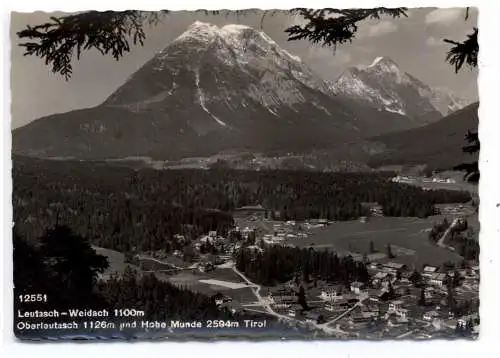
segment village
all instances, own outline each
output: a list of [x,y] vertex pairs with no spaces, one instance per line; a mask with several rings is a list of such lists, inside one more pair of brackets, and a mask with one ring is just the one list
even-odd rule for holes
[[[462,263],[443,262],[439,265],[426,264],[419,266],[404,264],[399,258],[412,255],[413,251],[394,245],[392,250],[397,254],[391,257],[382,252],[364,253],[349,252],[353,259],[365,263],[370,277],[369,282],[350,282],[348,286],[344,284],[334,284],[312,278],[306,281],[297,279],[271,287],[262,287],[254,283],[235,268],[234,254],[244,248],[257,255],[273,245],[294,247],[296,242],[307,239],[314,231],[336,224],[326,220],[311,220],[299,223],[292,221],[279,222],[268,220],[262,206],[242,207],[234,214],[237,226],[224,236],[213,230],[202,236],[186,251],[177,250],[172,255],[150,254],[158,264],[168,262],[168,267],[155,266],[151,271],[196,271],[198,275],[209,275],[208,279],[200,277],[197,283],[210,286],[216,305],[235,311],[266,313],[287,324],[331,334],[345,338],[368,338],[372,339],[399,338],[476,337],[479,330],[479,266]],[[254,300],[240,300],[238,292],[249,289]],[[378,206],[371,208],[371,219],[382,215]],[[298,296],[302,286],[306,301],[299,303]],[[357,222],[361,225],[370,218],[362,218]],[[235,276],[229,280],[228,272]],[[148,258],[144,257],[142,263],[147,262]]]

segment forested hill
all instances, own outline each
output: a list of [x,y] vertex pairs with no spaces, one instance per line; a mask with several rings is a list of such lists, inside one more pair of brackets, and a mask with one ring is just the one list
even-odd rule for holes
[[[260,204],[269,210],[274,218],[280,220],[323,218],[331,220],[351,220],[367,214],[362,202],[379,202],[387,216],[405,216],[424,217],[435,214],[434,205],[440,203],[465,202],[471,199],[469,193],[440,190],[436,191],[424,191],[418,187],[390,182],[392,173],[343,173],[300,171],[178,170],[166,170],[160,171],[151,169],[135,170],[83,162],[57,161],[15,158],[13,162],[13,205],[15,226],[24,235],[32,239],[40,236],[56,223],[70,227],[74,232],[87,238],[95,245],[124,252],[154,250],[161,248],[168,251],[180,249],[191,240],[210,230],[216,230],[224,234],[234,225],[231,211],[241,206]],[[177,233],[183,235],[187,241],[180,242],[173,240]]]
[[467,144],[464,138],[467,131],[476,131],[478,127],[478,111],[479,103],[477,102],[451,114],[439,121],[423,127],[385,135],[374,138],[375,141],[384,143],[387,148],[384,152],[373,156],[368,164],[373,167],[378,167],[386,165],[408,165],[427,164],[430,169],[444,170],[449,169],[463,162],[473,161],[474,157],[462,151],[462,147]]

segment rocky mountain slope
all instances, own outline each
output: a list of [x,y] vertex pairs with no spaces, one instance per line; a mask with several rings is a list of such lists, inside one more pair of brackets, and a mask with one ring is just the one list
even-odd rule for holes
[[443,88],[432,88],[403,70],[391,59],[387,57],[378,57],[368,67],[350,67],[331,85],[332,90],[339,96],[354,99],[360,103],[380,109],[409,117],[420,125],[437,120],[444,116],[464,107],[466,102],[454,95],[449,91]]
[[[99,106],[44,117],[13,131],[13,153],[22,155],[86,159],[101,159],[135,157],[147,157],[159,159],[205,156],[228,151],[269,153],[306,152],[319,149],[329,149],[343,143],[397,130],[412,128],[420,124],[410,117],[422,114],[440,115],[432,105],[415,94],[426,86],[422,84],[417,89],[405,85],[383,92],[405,100],[403,107],[394,101],[382,106],[375,104],[377,97],[366,86],[357,92],[347,85],[347,74],[339,79],[335,87],[337,94],[299,58],[284,50],[265,33],[244,25],[228,25],[221,27],[196,21],[187,30],[134,73]],[[372,87],[397,82],[417,81],[393,68],[395,64],[383,58],[370,67],[374,77],[363,76],[363,84],[371,78]],[[353,69],[349,78],[357,78]]]
[[90,159],[131,156],[148,156],[158,158],[205,155],[229,149],[262,151],[283,150],[303,150],[331,145],[337,140],[359,136],[355,115],[338,100],[332,97],[327,85],[296,57],[284,50],[265,34],[247,26],[230,25],[220,28],[210,24],[197,22],[131,76],[124,84],[98,107],[45,117],[13,132],[13,149],[18,154],[72,157]]

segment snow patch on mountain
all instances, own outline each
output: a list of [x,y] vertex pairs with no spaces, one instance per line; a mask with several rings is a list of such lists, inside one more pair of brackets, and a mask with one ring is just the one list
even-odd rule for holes
[[374,66],[384,58],[382,57],[378,57],[374,59],[374,61],[367,67],[369,68]]
[[195,38],[203,40],[209,41],[215,36],[218,31],[218,27],[212,24],[199,21],[195,21],[184,33],[177,37],[177,40],[188,38]]
[[406,114],[403,110],[399,109],[392,109],[388,107],[385,107],[385,110],[389,112],[396,113],[402,115],[406,115]]
[[[265,46],[260,46],[261,48],[268,47],[279,54],[285,56],[290,60],[300,63],[303,61],[299,57],[291,54],[287,51],[283,49],[272,39],[268,35],[249,26],[237,24],[232,24],[226,25],[220,28],[212,24],[196,21],[183,33],[177,37],[175,41],[181,41],[187,39],[196,39],[209,42],[213,41],[218,38],[223,40],[231,47],[239,51],[238,55],[243,55],[247,50],[249,44],[259,46],[259,43],[265,42]],[[256,34],[261,38],[256,38]]]
[[205,104],[205,97],[201,88],[200,87],[200,78],[198,70],[197,72],[196,70],[195,75],[196,84],[199,100],[200,105],[205,112],[209,114],[209,116],[213,118],[219,125],[223,126],[227,126],[227,124],[211,113],[208,109]]

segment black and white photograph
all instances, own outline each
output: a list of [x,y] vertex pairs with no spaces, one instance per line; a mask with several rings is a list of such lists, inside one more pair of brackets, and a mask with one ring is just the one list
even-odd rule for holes
[[115,10],[103,11],[10,13],[10,56],[12,192],[13,334],[21,341],[120,340],[222,341],[227,340],[476,340],[480,331],[479,300],[480,268],[478,89],[478,9],[474,7],[375,8],[313,8],[174,11]]

